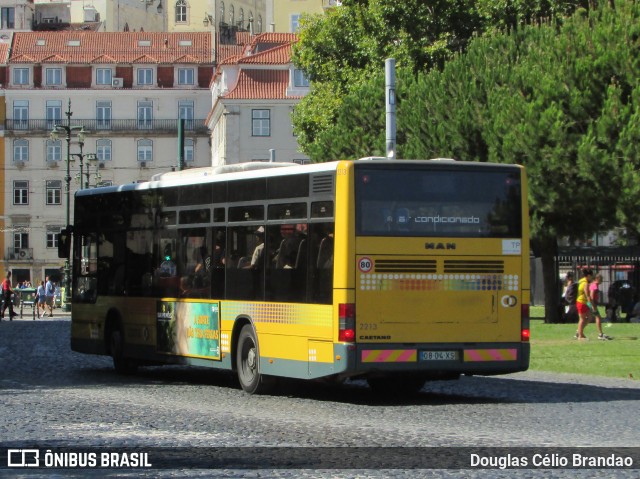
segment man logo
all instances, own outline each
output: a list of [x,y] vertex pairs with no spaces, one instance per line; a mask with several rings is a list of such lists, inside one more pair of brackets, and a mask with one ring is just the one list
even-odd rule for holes
[[430,250],[455,250],[456,248],[456,243],[440,243],[429,242],[425,243],[425,249]]
[[501,303],[503,307],[507,308],[516,306],[518,301],[516,297],[511,295],[506,295],[501,298]]

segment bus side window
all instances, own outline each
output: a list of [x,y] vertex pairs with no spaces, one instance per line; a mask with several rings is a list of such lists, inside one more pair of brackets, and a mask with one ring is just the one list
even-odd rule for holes
[[311,276],[312,280],[312,285],[311,296],[312,301],[325,304],[329,304],[332,300],[333,280],[334,233],[334,227],[333,223],[310,224],[310,259],[313,272]]
[[[226,299],[262,299],[263,295],[264,267],[264,257],[259,251],[264,247],[264,227],[248,226],[240,226],[228,228],[225,263],[226,271]],[[254,256],[257,261],[252,265]],[[261,243],[263,246],[259,248]]]

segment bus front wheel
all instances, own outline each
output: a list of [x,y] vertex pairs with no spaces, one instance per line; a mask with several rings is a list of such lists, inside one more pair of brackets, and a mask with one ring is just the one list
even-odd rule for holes
[[123,348],[123,339],[120,330],[116,329],[111,331],[110,340],[110,347],[111,355],[113,360],[114,368],[119,374],[130,374],[135,372],[137,368],[134,362],[124,357]]
[[238,379],[243,390],[250,394],[258,394],[267,392],[273,386],[273,378],[260,374],[258,344],[255,332],[252,326],[248,324],[242,328],[238,338],[236,362]]

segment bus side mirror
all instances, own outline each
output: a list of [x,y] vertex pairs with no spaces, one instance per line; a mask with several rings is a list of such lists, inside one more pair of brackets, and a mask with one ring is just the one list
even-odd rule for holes
[[70,258],[70,251],[72,232],[72,225],[62,229],[59,235],[58,240],[58,257],[68,259]]

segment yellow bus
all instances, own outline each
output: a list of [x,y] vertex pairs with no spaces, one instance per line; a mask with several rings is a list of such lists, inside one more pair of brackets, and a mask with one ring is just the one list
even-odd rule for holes
[[175,364],[195,365],[235,371],[243,389],[251,394],[271,390],[277,377],[338,380],[365,378],[373,390],[416,391],[428,380],[457,378],[461,375],[492,375],[527,370],[529,362],[529,251],[526,171],[520,166],[438,160],[394,160],[367,158],[310,165],[251,163],[162,174],[148,182],[83,190],[75,195],[72,261],[73,279],[71,345],[74,351],[112,356],[116,371],[127,373],[142,365]]

